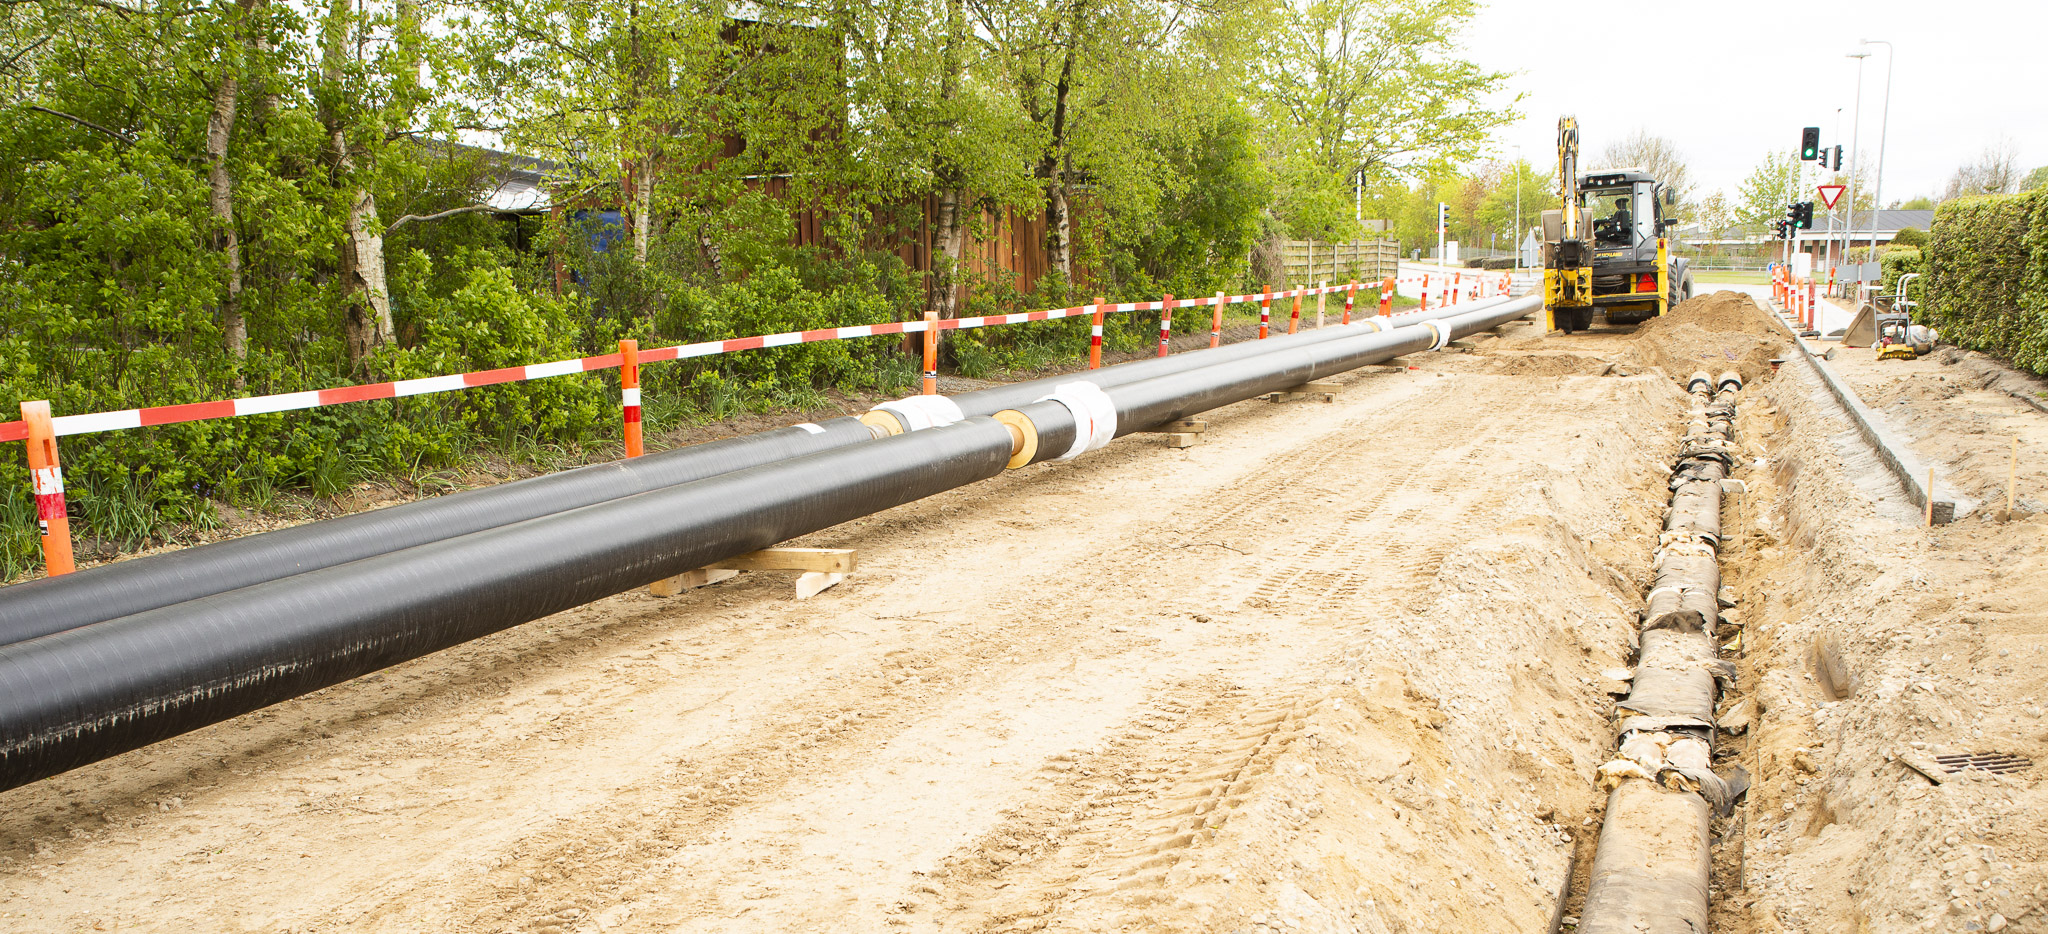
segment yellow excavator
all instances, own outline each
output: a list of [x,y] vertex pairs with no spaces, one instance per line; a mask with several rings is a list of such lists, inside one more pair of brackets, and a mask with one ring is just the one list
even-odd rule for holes
[[1579,174],[1579,129],[1574,116],[1563,116],[1558,123],[1558,173],[1562,208],[1541,213],[1546,327],[1568,333],[1591,328],[1596,312],[1603,312],[1610,324],[1636,323],[1664,313],[1693,294],[1688,260],[1671,257],[1666,235],[1677,222],[1665,212],[1676,203],[1676,191],[1639,168],[1622,168]]

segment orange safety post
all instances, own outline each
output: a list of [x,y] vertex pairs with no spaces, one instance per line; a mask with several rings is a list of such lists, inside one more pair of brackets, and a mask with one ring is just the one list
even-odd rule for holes
[[629,458],[642,456],[644,450],[641,399],[638,368],[638,353],[637,340],[623,338],[619,343],[621,358],[621,402],[625,456]]
[[1163,357],[1168,357],[1171,331],[1172,312],[1175,306],[1174,297],[1170,292],[1163,296],[1160,322],[1158,356]]
[[1382,281],[1380,288],[1378,313],[1382,316],[1390,316],[1392,303],[1394,295],[1397,290],[1397,281],[1395,277],[1389,276]]
[[1816,292],[1816,282],[1809,277],[1806,288],[1806,297],[1809,310],[1809,329],[1817,329],[1818,296]]
[[928,311],[925,314],[925,331],[923,337],[923,358],[922,395],[937,395],[937,362],[938,312]]
[[1454,275],[1447,304],[1451,305],[1455,305],[1459,303],[1461,299],[1461,293],[1463,289],[1462,282],[1462,272],[1454,273]]
[[1301,300],[1304,289],[1295,289],[1293,296],[1288,333],[1293,334],[1298,332],[1301,310]]
[[1212,315],[1211,348],[1219,347],[1223,320],[1225,301],[1225,293],[1219,291],[1215,297],[1215,302]]
[[1341,323],[1348,326],[1351,322],[1351,315],[1358,283],[1354,278],[1347,284],[1346,293]]
[[45,401],[24,401],[19,405],[27,431],[26,446],[47,574],[53,576],[72,573],[75,569],[60,463],[49,403]]
[[1422,286],[1420,296],[1420,306],[1419,311],[1426,312],[1429,310],[1429,297],[1430,277],[1430,273],[1424,273],[1422,277]]
[[1260,297],[1260,316],[1258,336],[1260,340],[1268,339],[1270,320],[1270,303],[1272,295],[1269,286],[1262,286],[1262,293]]
[[1097,296],[1094,304],[1091,308],[1091,317],[1092,323],[1089,362],[1089,369],[1097,369],[1101,366],[1104,314],[1103,306],[1104,300],[1101,296]]

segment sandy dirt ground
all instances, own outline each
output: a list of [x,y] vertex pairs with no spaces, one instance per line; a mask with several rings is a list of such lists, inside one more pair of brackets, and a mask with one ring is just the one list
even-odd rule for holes
[[[859,548],[859,573],[811,601],[793,601],[788,575],[754,574],[668,599],[623,594],[0,796],[0,930],[634,932],[931,931],[1547,931],[1575,861],[1582,871],[1599,818],[1591,774],[1611,749],[1607,671],[1627,663],[1684,408],[1676,370],[1742,368],[1757,381],[1744,400],[1752,488],[1737,572],[1750,731],[1730,746],[1766,788],[1731,825],[1720,893],[1729,924],[1806,931],[1908,930],[1883,918],[1963,900],[1981,925],[1999,896],[2013,930],[2040,919],[2018,907],[2042,842],[2026,775],[1928,784],[1886,758],[1897,740],[2038,747],[2041,645],[2042,518],[1921,530],[1893,508],[1809,392],[1768,376],[1771,337],[1727,299],[1690,305],[1654,327],[1546,337],[1524,322],[1462,347],[1348,375],[1336,402],[1246,403],[1210,413],[1205,443],[1179,451],[1138,435],[1070,464],[1036,466],[815,535],[802,544]],[[1824,704],[1800,652],[1832,626],[1860,689]],[[1875,887],[1899,905],[1840,924]]]
[[[1929,529],[1815,382],[1793,367],[1744,406],[1739,428],[1750,460],[1738,474],[1752,489],[1737,511],[1738,542],[1727,580],[1739,599],[1727,634],[1741,660],[1740,695],[1727,699],[1723,723],[1752,726],[1732,742],[1756,782],[1730,833],[1741,845],[1721,847],[1717,931],[2048,931],[2048,796],[2039,783],[2048,746],[2048,530],[2048,416],[2013,397],[2039,392],[2042,386],[1979,355],[1948,349],[1915,361],[1877,361],[1872,350],[1839,348],[1828,363],[1936,474],[1937,495],[1962,493],[1981,505],[1953,525]],[[2018,757],[2023,764],[2012,772],[1948,771],[1937,757],[1964,753]],[[2004,513],[2009,466],[2015,465],[2016,511]]]

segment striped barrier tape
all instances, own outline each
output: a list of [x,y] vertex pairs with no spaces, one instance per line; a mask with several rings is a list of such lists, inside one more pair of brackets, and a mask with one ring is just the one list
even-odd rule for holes
[[[457,374],[232,399],[60,416],[51,419],[57,437],[296,410],[344,403],[406,397],[617,368],[624,364],[621,352],[565,360]],[[928,326],[924,320],[817,329],[693,343],[639,351],[636,360],[641,364],[819,341],[925,332]],[[1055,309],[939,320],[930,326],[943,331],[1050,320],[1092,314],[1094,304]],[[1341,291],[1344,285],[1178,300],[1175,307],[1245,303],[1298,294],[1312,295]],[[1102,303],[1104,314],[1164,310],[1165,301]],[[0,442],[23,441],[29,436],[25,422],[0,422]]]

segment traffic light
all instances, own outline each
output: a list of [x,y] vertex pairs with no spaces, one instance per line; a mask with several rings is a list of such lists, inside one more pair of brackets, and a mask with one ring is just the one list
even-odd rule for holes
[[1439,211],[1438,226],[1440,230],[1447,230],[1450,217],[1450,213],[1448,204],[1439,202]]
[[1803,201],[1794,205],[1794,224],[1799,229],[1811,229],[1813,225],[1814,202],[1810,201]]
[[1840,144],[1833,147],[1834,156],[1832,168],[1838,172],[1842,171],[1844,167],[1843,152],[1843,148]]
[[1818,158],[1820,149],[1819,134],[1819,127],[1805,127],[1802,132],[1801,159],[1805,161],[1813,161]]

